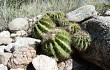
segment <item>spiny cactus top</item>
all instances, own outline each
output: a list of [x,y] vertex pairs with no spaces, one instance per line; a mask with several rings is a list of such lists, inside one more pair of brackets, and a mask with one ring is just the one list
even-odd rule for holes
[[64,13],[60,12],[53,12],[55,13],[51,12],[47,12],[49,13],[45,13],[49,16],[50,16],[53,21],[54,22],[55,22],[57,26],[59,26],[59,22],[63,19],[64,19]]
[[75,23],[69,23],[69,24],[67,28],[70,33],[73,34],[79,31],[80,29],[81,31],[81,26],[80,28],[79,24]]
[[74,34],[73,35],[73,40],[72,38],[73,42],[72,40],[73,44],[77,50],[81,51],[85,51],[88,47],[90,45],[91,39],[90,35],[86,32],[81,30],[79,31]]
[[71,46],[71,38],[70,34],[66,31],[62,29],[52,29],[50,32],[45,35],[44,34],[45,38],[42,39],[44,39],[43,42],[43,46],[42,47],[43,51],[46,55],[53,56],[57,59],[60,60],[64,60],[70,57],[71,51],[72,53]]
[[56,26],[55,24],[48,15],[44,15],[44,17],[39,21],[35,23],[34,28],[34,36],[37,38],[42,39],[42,33],[46,33],[47,32],[52,28]]

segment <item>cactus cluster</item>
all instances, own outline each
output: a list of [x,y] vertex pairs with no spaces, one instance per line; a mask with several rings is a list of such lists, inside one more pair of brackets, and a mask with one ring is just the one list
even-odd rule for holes
[[90,45],[91,39],[90,35],[84,31],[82,31],[80,25],[76,23],[69,22],[64,16],[64,14],[60,12],[56,13],[55,13],[50,12],[45,14],[43,18],[35,23],[34,28],[34,32],[33,32],[35,37],[41,39],[42,41],[42,52],[47,55],[50,56],[54,57],[59,60],[64,60],[69,58],[72,52],[71,46],[73,42],[75,48],[78,50],[82,51],[86,50],[89,45]]
[[86,32],[81,30],[77,32],[73,35],[72,39],[73,37],[73,44],[77,50],[81,51],[85,51],[90,44],[91,40],[91,38],[89,34]]

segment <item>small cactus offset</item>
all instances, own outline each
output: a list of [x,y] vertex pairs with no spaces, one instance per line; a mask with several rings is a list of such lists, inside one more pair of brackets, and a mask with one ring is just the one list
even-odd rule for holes
[[42,39],[42,34],[47,32],[52,28],[56,26],[55,24],[48,15],[44,15],[44,17],[40,20],[35,23],[34,28],[34,36],[37,38]]
[[81,31],[81,26],[80,28],[79,24],[75,23],[69,23],[68,27],[67,28],[68,31],[72,34],[73,34],[79,31],[80,29]]
[[61,12],[57,12],[53,15],[53,19],[57,21],[62,19],[63,17],[64,19],[64,13]]
[[43,49],[44,54],[55,57],[56,59],[60,60],[64,60],[70,57],[71,52],[72,54],[71,45],[71,38],[70,34],[66,31],[62,29],[53,29],[48,33],[46,33],[48,34],[43,36],[45,36],[43,42],[42,51]]
[[86,32],[81,30],[77,32],[73,35],[73,40],[72,38],[73,42],[72,40],[73,44],[77,50],[81,51],[85,51],[87,49],[91,42],[91,38],[89,34]]

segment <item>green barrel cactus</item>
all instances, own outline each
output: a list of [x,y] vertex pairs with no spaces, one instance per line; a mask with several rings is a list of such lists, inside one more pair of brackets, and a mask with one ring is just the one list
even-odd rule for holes
[[74,34],[73,35],[72,40],[74,41],[72,41],[75,48],[79,51],[85,51],[87,49],[91,42],[91,38],[89,34],[86,32],[81,30],[79,31]]
[[72,53],[71,46],[71,38],[70,34],[66,31],[62,29],[59,29],[55,28],[57,29],[52,29],[49,33],[45,34],[44,33],[43,43],[42,50],[44,53],[44,54],[55,57],[56,59],[61,60],[61,61],[66,59],[69,58],[71,53]]
[[42,34],[47,32],[52,28],[56,26],[55,24],[48,15],[44,15],[44,17],[40,20],[35,23],[34,28],[34,34],[35,38],[42,39]]
[[73,34],[79,31],[80,29],[81,31],[81,28],[79,24],[75,23],[69,23],[68,27],[67,25],[67,30],[72,34]]
[[58,27],[60,22],[61,24],[61,20],[64,19],[64,13],[62,12],[47,12],[49,13],[45,13],[49,16],[50,16],[53,21],[54,22],[55,22]]

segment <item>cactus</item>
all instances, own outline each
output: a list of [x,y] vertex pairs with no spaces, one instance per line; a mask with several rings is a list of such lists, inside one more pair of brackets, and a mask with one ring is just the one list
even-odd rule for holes
[[46,55],[52,56],[59,60],[64,60],[70,57],[71,52],[72,54],[71,45],[71,38],[70,34],[66,31],[62,29],[59,29],[55,28],[57,29],[52,29],[49,33],[45,34],[44,33],[44,37],[43,40],[44,38],[43,43],[42,49],[43,51]]
[[73,34],[79,31],[80,29],[81,31],[81,26],[80,28],[79,24],[75,23],[69,23],[68,27],[67,25],[67,30],[72,34]]
[[63,13],[59,12],[55,13],[51,12],[47,13],[46,14],[42,19],[35,23],[34,28],[34,34],[36,37],[37,38],[41,39],[42,41],[41,46],[42,44],[42,48],[41,48],[43,53],[49,56],[51,56],[55,58],[60,61],[67,59],[68,59],[73,51],[72,51],[71,47],[72,41],[74,46],[77,50],[81,51],[85,51],[87,49],[91,42],[91,38],[89,34],[86,32],[81,30],[81,28],[79,24],[70,22],[65,18]]
[[90,45],[91,39],[90,35],[86,32],[81,30],[77,32],[73,35],[72,40],[74,41],[72,41],[76,49],[80,51],[85,51],[88,47]]
[[50,16],[53,21],[54,22],[55,22],[58,27],[60,22],[61,24],[62,22],[61,23],[62,18],[64,22],[64,13],[62,12],[53,12],[55,13],[51,12],[47,12],[49,13],[45,13],[49,16]]
[[34,36],[37,38],[42,39],[42,34],[48,32],[51,28],[55,27],[55,24],[48,15],[45,15],[42,19],[36,22],[34,26]]

